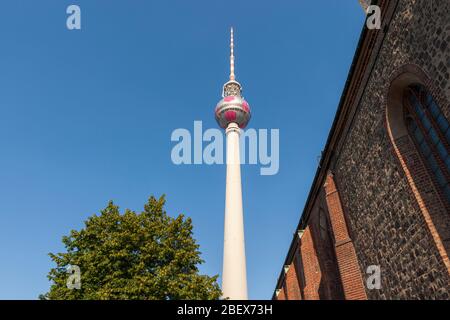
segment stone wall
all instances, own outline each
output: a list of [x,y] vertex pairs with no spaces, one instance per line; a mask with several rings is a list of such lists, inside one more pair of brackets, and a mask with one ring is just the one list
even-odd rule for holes
[[410,64],[418,66],[428,75],[439,95],[440,106],[446,116],[450,120],[450,84],[449,80],[450,64],[450,0],[400,0],[397,4],[393,19],[386,34],[379,54],[374,59],[374,68],[360,101],[350,129],[337,155],[334,171],[337,184],[362,273],[370,265],[379,265],[381,268],[382,290],[366,290],[368,299],[450,299],[450,279],[448,271],[440,256],[415,197],[395,154],[386,127],[385,118],[387,93],[393,76],[405,65]]

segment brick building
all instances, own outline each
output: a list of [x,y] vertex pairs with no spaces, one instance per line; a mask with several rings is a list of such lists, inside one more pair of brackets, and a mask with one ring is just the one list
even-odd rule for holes
[[[450,0],[380,0],[371,2],[381,8],[381,29],[370,30],[364,26],[343,94],[327,142],[306,203],[277,282],[273,299],[450,299],[450,293],[450,97]],[[366,270],[371,266],[380,266],[381,289],[368,289],[367,280],[371,273]],[[371,1],[360,1],[363,6]]]

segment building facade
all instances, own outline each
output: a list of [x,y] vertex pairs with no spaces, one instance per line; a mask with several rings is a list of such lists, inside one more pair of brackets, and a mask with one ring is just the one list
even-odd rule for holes
[[381,8],[381,28],[372,30],[364,26],[343,94],[310,192],[277,282],[273,298],[281,300],[338,299],[450,299],[450,95],[450,0],[380,0],[371,2]]

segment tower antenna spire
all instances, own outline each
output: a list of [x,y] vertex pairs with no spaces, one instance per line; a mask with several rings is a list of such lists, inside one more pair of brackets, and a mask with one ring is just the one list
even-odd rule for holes
[[234,55],[234,34],[233,27],[231,27],[230,40],[230,80],[233,81],[235,80],[234,65],[235,58]]

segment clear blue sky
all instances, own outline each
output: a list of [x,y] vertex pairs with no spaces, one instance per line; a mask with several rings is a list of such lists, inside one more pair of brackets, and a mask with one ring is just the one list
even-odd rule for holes
[[[112,199],[123,209],[141,210],[149,195],[167,194],[167,210],[172,215],[183,213],[193,218],[194,231],[206,263],[201,266],[201,271],[210,275],[221,273],[225,182],[225,166],[175,166],[171,161],[171,132],[178,127],[192,130],[194,120],[202,120],[204,127],[216,128],[213,111],[228,75],[229,26],[235,26],[237,80],[241,82],[253,112],[250,128],[280,128],[280,172],[274,176],[260,176],[258,166],[243,166],[243,183],[249,298],[270,299],[307,195],[339,101],[364,21],[364,15],[357,0],[214,1],[208,0],[127,1],[75,0],[51,0],[29,1],[4,0],[0,8],[0,299],[34,299],[50,287],[45,275],[53,265],[46,253],[62,251],[61,237],[73,229],[80,228],[87,217],[98,212]],[[66,9],[69,4],[78,4],[82,11],[82,31],[66,30]]]

